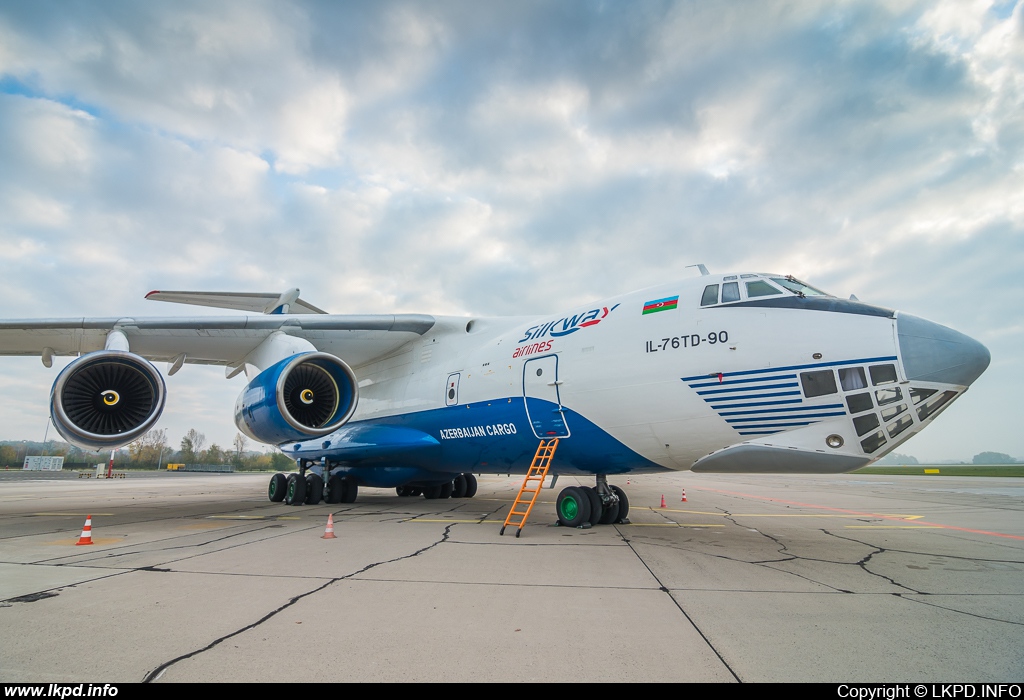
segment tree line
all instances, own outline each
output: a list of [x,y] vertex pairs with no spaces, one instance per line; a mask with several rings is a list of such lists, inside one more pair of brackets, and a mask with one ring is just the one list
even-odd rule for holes
[[[247,450],[249,440],[240,433],[236,435],[230,448],[223,448],[215,443],[206,446],[206,436],[195,429],[190,429],[181,440],[176,450],[169,444],[167,429],[154,429],[115,453],[114,462],[116,469],[164,469],[168,463],[203,464],[231,464],[239,471],[286,470],[294,468],[294,462],[282,453],[275,451],[268,453]],[[21,468],[26,455],[64,456],[66,465],[87,466],[106,462],[110,459],[110,450],[89,451],[60,441],[37,442],[27,441],[8,441],[0,444],[0,467]]]

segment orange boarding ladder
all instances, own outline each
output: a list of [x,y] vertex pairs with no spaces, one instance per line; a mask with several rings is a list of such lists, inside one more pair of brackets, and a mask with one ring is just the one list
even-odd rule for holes
[[[523,483],[498,535],[503,535],[505,528],[511,524],[517,527],[516,536],[518,538],[529,516],[543,486],[544,481],[548,473],[554,454],[559,442],[559,438],[554,438],[547,441],[541,440]],[[519,507],[524,505],[525,511]]]

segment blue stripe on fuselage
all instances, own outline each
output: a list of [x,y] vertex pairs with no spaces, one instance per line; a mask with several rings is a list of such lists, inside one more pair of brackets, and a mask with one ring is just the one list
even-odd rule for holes
[[[384,478],[387,471],[403,470],[446,477],[465,472],[492,474],[526,473],[540,442],[533,432],[525,411],[523,398],[519,396],[380,418],[348,424],[402,427],[420,431],[438,441],[438,447],[391,455],[385,454],[363,459],[349,461],[350,471],[363,484],[373,486],[383,479],[382,485],[395,485],[392,477]],[[571,437],[562,439],[553,460],[550,474],[579,475],[659,472],[668,470],[642,456],[611,436],[597,425],[570,409],[563,407],[565,419],[571,431]],[[296,444],[288,443],[281,447],[290,457],[316,460],[325,457],[332,461],[346,459],[344,449],[335,449],[343,429],[327,437]],[[371,471],[380,470],[380,481]],[[558,408],[554,403],[546,402],[554,411]],[[324,442],[333,442],[332,446],[324,448]]]

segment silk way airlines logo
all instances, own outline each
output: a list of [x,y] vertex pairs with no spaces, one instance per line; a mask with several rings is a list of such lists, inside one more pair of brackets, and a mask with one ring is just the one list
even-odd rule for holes
[[548,322],[538,326],[534,326],[527,329],[523,338],[516,342],[520,343],[541,338],[547,335],[554,337],[562,337],[576,332],[584,328],[596,325],[606,318],[609,314],[617,308],[619,303],[611,307],[602,307],[582,313]]

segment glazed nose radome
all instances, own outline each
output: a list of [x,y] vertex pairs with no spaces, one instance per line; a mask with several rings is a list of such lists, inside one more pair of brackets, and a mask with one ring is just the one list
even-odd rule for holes
[[967,386],[976,380],[988,367],[991,357],[987,348],[976,340],[949,328],[909,314],[899,313],[897,317],[897,334],[904,367],[907,375],[907,379]]

